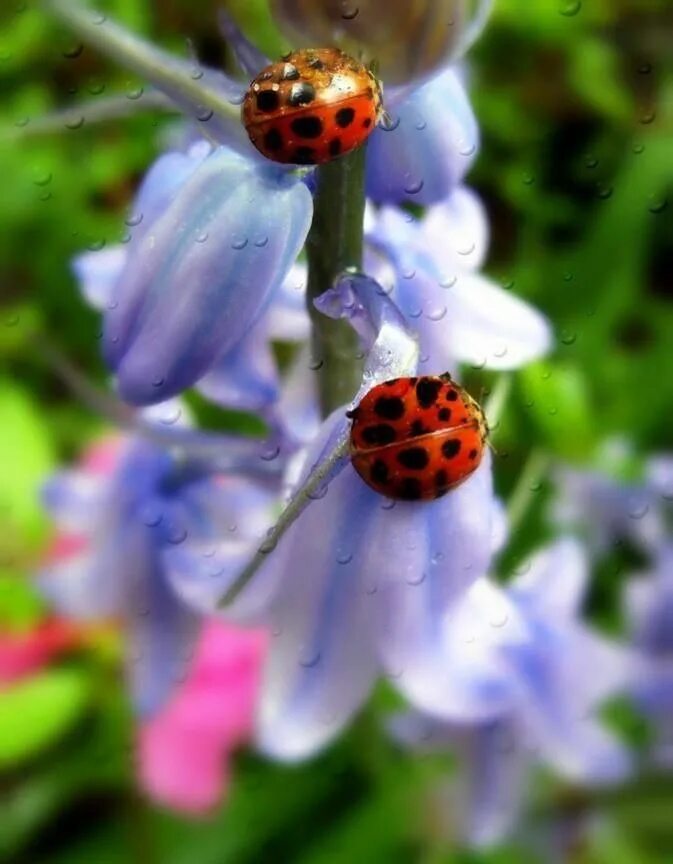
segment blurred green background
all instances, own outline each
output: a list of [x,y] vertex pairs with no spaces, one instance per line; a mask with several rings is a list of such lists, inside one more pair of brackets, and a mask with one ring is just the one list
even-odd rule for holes
[[[673,4],[667,0],[498,0],[491,24],[471,55],[467,74],[484,141],[471,181],[487,204],[493,228],[488,271],[507,288],[529,299],[551,317],[559,340],[553,356],[517,374],[497,435],[497,483],[508,497],[532,451],[552,460],[603,469],[626,479],[637,479],[647,454],[673,448]],[[100,632],[72,659],[0,698],[0,859],[22,862],[159,862],[169,864],[280,861],[303,862],[547,862],[544,842],[512,843],[487,855],[457,851],[434,839],[436,814],[427,789],[450,767],[447,759],[410,759],[377,734],[374,715],[392,698],[384,688],[348,735],[320,759],[296,768],[275,767],[247,753],[239,756],[231,799],[215,820],[196,824],[142,803],[133,785],[132,727],[119,674],[119,646],[113,633]],[[70,116],[40,132],[37,118],[78,102],[119,94],[134,108],[142,85],[47,19],[30,0],[3,0],[0,17],[0,630],[29,630],[43,612],[27,578],[39,559],[50,531],[36,501],[40,481],[55,465],[72,460],[104,423],[72,397],[44,360],[39,346],[44,335],[94,380],[107,380],[98,352],[99,320],[81,301],[68,263],[74,253],[120,239],[126,207],[147,165],[163,146],[176,119],[152,112],[95,125]],[[673,790],[662,779],[650,778],[599,801],[601,821],[572,852],[572,861],[623,864],[673,861]],[[203,60],[212,65],[232,65],[215,25],[216,9],[225,4],[271,57],[283,50],[261,0],[117,0],[100,6],[113,17],[182,54],[188,37]],[[635,558],[632,549],[615,552],[596,573],[590,612],[605,628],[619,629],[619,589]],[[574,790],[543,785],[531,823],[539,832],[555,816],[588,812],[593,803]],[[528,513],[501,563],[502,576],[552,529],[541,506]],[[202,418],[212,425],[246,422],[201,407]],[[554,492],[543,471],[534,489],[543,504]],[[473,369],[467,373],[476,388],[492,384],[494,377]],[[614,439],[625,443],[618,460],[606,456]],[[639,722],[625,718],[625,732],[638,740]]]

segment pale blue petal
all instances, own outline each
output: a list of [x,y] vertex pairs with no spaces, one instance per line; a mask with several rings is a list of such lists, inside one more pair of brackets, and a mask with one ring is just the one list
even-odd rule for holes
[[533,614],[545,617],[560,624],[562,618],[573,619],[580,613],[589,579],[589,565],[584,547],[574,538],[567,536],[556,541],[533,556],[531,560],[517,567],[518,576],[509,588],[510,594],[515,602],[530,609]]
[[377,668],[372,636],[372,609],[378,598],[367,593],[367,581],[364,575],[363,548],[370,542],[376,542],[370,531],[376,512],[385,502],[362,483],[348,466],[328,487],[324,496],[311,504],[282,540],[276,553],[285,561],[284,575],[271,609],[272,642],[264,677],[259,721],[258,742],[262,749],[276,758],[291,760],[307,757],[322,747],[341,730],[364,701],[373,683]]
[[255,412],[264,412],[274,404],[278,397],[280,384],[276,364],[267,335],[267,323],[263,321],[254,326],[237,346],[216,362],[215,366],[197,383],[197,389],[212,402],[230,408]]
[[448,69],[416,90],[393,110],[393,129],[377,128],[371,136],[367,150],[367,195],[375,201],[394,203],[407,201],[426,206],[447,198],[462,180],[475,158],[479,141],[478,127],[462,83],[454,70]]
[[120,280],[116,306],[106,316],[104,338],[106,359],[117,373],[120,393],[129,403],[144,404],[162,401],[195,383],[220,358],[237,345],[263,311],[273,293],[292,266],[306,236],[313,210],[310,194],[303,184],[272,169],[257,168],[221,149],[202,162],[152,228],[133,249]]
[[81,535],[90,534],[94,527],[97,514],[106,494],[106,485],[103,478],[83,470],[62,470],[49,477],[41,488],[41,502],[61,531]]
[[113,301],[115,287],[126,261],[127,249],[121,245],[114,245],[98,251],[82,253],[72,260],[72,268],[80,284],[80,289],[84,298],[94,309],[104,311]]

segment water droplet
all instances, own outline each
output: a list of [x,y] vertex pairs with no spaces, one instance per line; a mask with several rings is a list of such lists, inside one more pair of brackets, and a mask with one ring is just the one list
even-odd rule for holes
[[577,334],[573,332],[566,330],[562,330],[561,333],[560,339],[563,344],[569,346],[574,344],[577,340]]
[[164,378],[159,376],[155,376],[152,380],[152,386],[157,387],[161,387],[165,383],[165,379]]
[[572,273],[568,271],[563,274],[563,280],[566,282],[570,282],[572,281],[574,277],[573,273]]
[[324,363],[324,359],[311,359],[308,364],[310,371],[318,371],[323,367]]
[[188,534],[187,530],[179,526],[171,526],[166,537],[168,543],[172,545],[180,545],[186,541]]
[[415,586],[422,584],[425,580],[427,576],[427,572],[423,570],[419,573],[414,573],[407,576],[405,581],[410,585]]
[[359,7],[352,5],[348,2],[342,2],[342,6],[341,17],[346,20],[353,20],[358,16],[359,12]]
[[106,244],[105,239],[95,239],[87,242],[86,246],[88,250],[94,252],[102,250]]
[[427,127],[427,122],[422,118],[416,121],[415,126],[415,127],[418,131],[422,131],[426,129]]
[[433,322],[437,322],[442,320],[447,314],[448,310],[446,306],[445,306],[438,309],[434,309],[426,313],[426,317]]
[[255,247],[259,248],[263,248],[268,244],[269,240],[268,236],[261,236],[256,238],[253,242]]
[[131,100],[135,101],[141,98],[144,92],[143,86],[136,86],[126,91],[126,97]]
[[311,491],[307,493],[307,497],[313,500],[319,500],[323,499],[326,495],[328,491],[328,484],[324,484],[319,486]]
[[35,185],[43,187],[48,185],[51,181],[53,179],[53,175],[49,172],[44,171],[39,173],[35,176],[33,181]]
[[613,194],[614,190],[612,186],[601,184],[599,184],[597,188],[597,196],[602,200],[607,200],[611,198]]
[[136,213],[138,214],[131,213],[124,220],[126,225],[130,227],[134,227],[138,225],[142,222],[143,218],[143,213]]
[[66,128],[72,130],[76,130],[80,128],[84,125],[85,120],[84,116],[79,115],[71,118],[64,123]]
[[584,164],[587,168],[591,169],[595,168],[599,165],[599,161],[594,155],[588,154],[585,158]]
[[634,144],[632,148],[632,152],[637,155],[639,155],[643,153],[645,149],[645,145],[639,142],[634,143]]
[[157,505],[147,504],[141,509],[141,521],[148,527],[155,528],[161,523],[163,516],[162,512]]
[[15,127],[22,128],[26,127],[29,123],[31,118],[27,117],[17,119],[14,123]]
[[86,88],[88,92],[92,95],[99,95],[103,93],[105,89],[105,83],[96,80],[92,80],[87,84]]
[[560,14],[566,17],[572,17],[576,15],[581,11],[582,5],[581,0],[562,0],[561,6],[559,10]]
[[648,210],[653,214],[657,215],[663,213],[667,209],[668,205],[668,199],[665,197],[660,197],[650,196],[650,202],[648,205]]
[[105,14],[100,12],[94,12],[92,18],[93,23],[96,25],[100,25],[104,24],[107,19]]
[[299,665],[305,668],[313,668],[318,665],[321,659],[320,651],[307,649],[309,650],[302,651],[299,657]]
[[649,505],[644,502],[633,502],[629,507],[628,514],[629,518],[636,520],[641,520],[649,513]]
[[209,237],[208,232],[202,232],[197,233],[194,238],[195,242],[202,244],[207,242]]
[[337,562],[341,565],[346,565],[350,563],[353,559],[353,553],[339,553],[336,558]]
[[199,80],[203,78],[204,74],[204,70],[196,66],[190,73],[190,77],[194,80]]
[[652,109],[652,110],[644,113],[640,118],[640,123],[644,125],[648,125],[653,123],[656,118],[656,110]]
[[260,457],[263,461],[272,461],[277,458],[280,454],[281,450],[280,446],[274,446],[266,449],[261,452]]
[[474,142],[459,145],[458,150],[458,154],[463,157],[471,157],[476,153],[477,149],[477,144]]
[[231,245],[234,250],[241,250],[245,248],[248,244],[248,238],[242,237],[233,237],[231,243]]
[[536,182],[534,176],[529,173],[527,173],[523,175],[523,183],[526,185],[532,185]]
[[417,194],[423,189],[424,183],[424,179],[418,179],[420,180],[410,182],[404,186],[404,190],[406,194],[412,195]]
[[213,110],[202,106],[197,110],[196,115],[197,119],[201,122],[207,122],[213,118],[214,112]]
[[385,114],[379,126],[383,131],[387,132],[391,132],[398,128],[401,122],[399,116],[393,118],[390,114]]
[[76,59],[82,54],[84,47],[83,43],[78,43],[61,52],[66,59]]
[[500,628],[504,627],[508,620],[508,613],[503,613],[496,618],[491,619],[490,622],[491,626],[496,628]]

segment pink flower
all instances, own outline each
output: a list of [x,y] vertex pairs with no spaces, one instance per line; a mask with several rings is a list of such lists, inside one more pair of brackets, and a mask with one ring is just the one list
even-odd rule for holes
[[144,790],[155,800],[173,808],[194,814],[203,814],[216,805],[226,791],[229,777],[228,757],[233,749],[252,737],[261,666],[267,645],[267,636],[262,630],[245,630],[218,622],[208,622],[204,627],[189,676],[165,708],[141,726],[139,740],[139,774]]
[[57,618],[50,618],[42,622],[29,632],[0,634],[0,689],[32,674],[48,664],[55,656],[76,646],[80,639],[80,635],[76,626]]

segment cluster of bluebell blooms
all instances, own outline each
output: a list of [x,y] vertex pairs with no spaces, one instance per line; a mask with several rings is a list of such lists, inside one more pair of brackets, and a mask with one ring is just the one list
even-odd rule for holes
[[[518,578],[503,589],[488,573],[509,532],[503,506],[493,493],[491,454],[462,487],[435,502],[390,502],[365,486],[342,455],[348,431],[345,405],[321,421],[305,347],[310,328],[305,306],[306,269],[301,256],[313,213],[310,170],[295,171],[265,161],[247,142],[237,115],[245,84],[190,61],[176,60],[103,19],[56,0],[51,5],[83,35],[149,79],[193,120],[182,149],[162,154],[147,173],[132,206],[125,243],[78,257],[73,266],[84,297],[104,314],[103,350],[120,398],[138,408],[135,429],[119,439],[119,457],[105,478],[82,469],[61,472],[46,485],[45,500],[60,528],[82,539],[74,554],[45,568],[39,582],[58,609],[75,616],[121,615],[125,627],[129,675],[137,710],[147,716],[162,706],[187,665],[202,616],[212,614],[267,627],[272,634],[258,717],[258,746],[277,759],[307,758],[335,737],[365,702],[378,676],[386,675],[413,707],[413,713],[394,718],[390,731],[407,744],[453,746],[461,756],[465,834],[474,842],[490,843],[509,828],[522,798],[517,792],[531,761],[544,761],[575,781],[602,782],[618,780],[630,770],[628,752],[599,724],[594,711],[607,696],[630,687],[639,669],[639,697],[661,720],[673,700],[670,670],[662,670],[656,659],[668,654],[662,616],[672,616],[671,544],[663,527],[652,526],[656,578],[634,584],[630,599],[638,651],[615,645],[582,622],[581,605],[591,559],[567,518],[560,538],[536,554]],[[550,351],[553,335],[543,315],[479,272],[487,252],[488,226],[480,199],[461,183],[478,150],[478,129],[459,71],[450,66],[385,88],[392,121],[372,134],[367,153],[364,274],[344,274],[315,304],[327,316],[346,319],[358,333],[366,359],[361,394],[380,381],[421,371],[459,373],[461,363],[498,370],[514,369]],[[267,441],[208,435],[192,428],[178,395],[193,386],[217,404],[258,412],[271,430]],[[559,480],[570,514],[598,494],[596,477],[565,475]],[[648,518],[662,519],[671,469],[657,464],[646,490]],[[223,27],[246,75],[253,75],[267,62],[227,20]],[[609,536],[630,507],[607,495],[615,514],[587,504],[593,523]],[[271,346],[277,340],[296,343],[296,363],[281,376]],[[272,529],[287,499],[296,503],[307,488],[303,503],[282,531]],[[257,555],[254,575],[241,584],[239,576]],[[408,202],[424,206],[423,216],[411,216]],[[286,11],[296,26],[298,11],[285,2]]]

